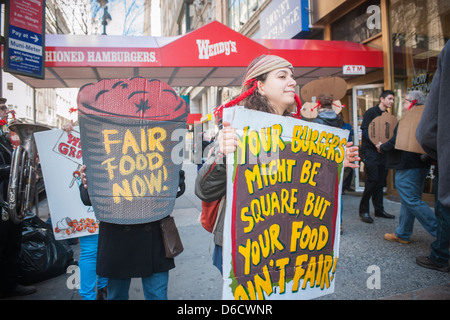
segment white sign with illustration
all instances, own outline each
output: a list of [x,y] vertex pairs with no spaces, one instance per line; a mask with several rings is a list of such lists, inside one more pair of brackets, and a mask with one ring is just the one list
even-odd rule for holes
[[62,130],[51,130],[34,134],[39,155],[46,191],[52,224],[56,240],[61,240],[85,236],[94,234],[98,234],[98,222],[95,217],[94,212],[91,206],[86,206],[82,203],[79,192],[79,185],[81,182],[79,171],[82,165],[82,156],[79,131],[77,127],[69,134]]

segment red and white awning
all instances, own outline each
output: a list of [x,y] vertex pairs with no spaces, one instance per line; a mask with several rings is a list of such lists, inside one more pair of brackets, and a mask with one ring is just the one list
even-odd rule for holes
[[95,82],[104,78],[129,78],[135,76],[160,79],[173,87],[202,86],[237,86],[241,85],[243,75],[249,63],[256,57],[263,54],[274,54],[284,57],[293,64],[298,84],[301,86],[319,77],[330,76],[337,76],[347,79],[355,75],[344,75],[342,69],[344,65],[364,65],[367,73],[383,67],[383,56],[382,51],[354,42],[292,39],[288,40],[258,40],[250,39],[218,22],[215,21],[184,35],[176,37],[156,37],[104,36],[46,35],[45,62],[46,71],[44,80],[20,76],[16,76],[34,88],[49,88],[80,87],[85,84]]

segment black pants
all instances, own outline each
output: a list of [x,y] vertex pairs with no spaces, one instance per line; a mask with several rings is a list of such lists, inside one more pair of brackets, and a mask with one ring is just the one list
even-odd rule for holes
[[20,252],[21,248],[22,230],[23,224],[15,224],[10,221],[12,220],[4,221],[0,220],[0,294],[5,294],[14,289],[17,284],[17,258]]
[[346,190],[350,190],[353,178],[354,173],[354,169],[352,168],[344,168],[344,177],[342,190],[344,191]]
[[366,175],[365,188],[360,202],[359,213],[361,214],[370,212],[370,198],[372,198],[372,203],[374,207],[376,213],[380,213],[384,211],[383,200],[383,189],[385,185],[387,173],[387,170],[385,165],[385,161],[374,161],[370,160],[364,162]]

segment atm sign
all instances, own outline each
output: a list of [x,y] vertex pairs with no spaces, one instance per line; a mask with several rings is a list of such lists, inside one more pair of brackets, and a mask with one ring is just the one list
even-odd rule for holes
[[343,74],[346,75],[362,75],[366,74],[365,66],[363,65],[344,65],[343,68]]

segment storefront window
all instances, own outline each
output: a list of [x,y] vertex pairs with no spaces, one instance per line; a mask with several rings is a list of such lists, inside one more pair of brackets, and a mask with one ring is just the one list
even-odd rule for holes
[[[403,105],[403,100],[407,92],[413,90],[419,90],[428,95],[433,77],[437,67],[438,57],[445,44],[450,39],[450,1],[446,0],[431,0],[427,1],[415,0],[390,0],[390,22],[392,34],[392,43],[395,87],[396,93],[396,105],[399,106]],[[432,174],[430,174],[425,183],[424,194],[433,194]],[[402,108],[397,108],[395,114],[399,119],[402,115]]]
[[332,24],[332,40],[352,41],[360,43],[380,33],[381,31],[381,17],[380,0],[369,0],[364,3],[333,23]]
[[431,82],[437,67],[437,62],[439,54],[450,37],[450,1],[446,0],[432,0],[428,1],[412,0],[390,0],[391,6],[390,11],[393,49],[394,75],[397,89],[401,91],[403,97],[407,91],[416,90],[421,90],[427,95],[430,89]]

